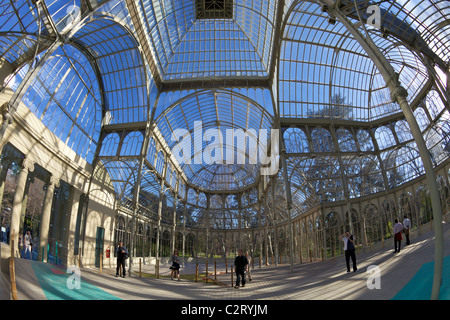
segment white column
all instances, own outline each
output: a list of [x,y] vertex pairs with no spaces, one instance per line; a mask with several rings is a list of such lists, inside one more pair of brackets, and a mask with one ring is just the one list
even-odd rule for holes
[[17,252],[18,248],[18,235],[20,227],[20,220],[22,209],[23,200],[26,183],[27,181],[28,173],[34,171],[34,162],[29,159],[28,157],[23,160],[21,172],[20,171],[17,185],[13,201],[13,206],[12,210],[10,232],[14,231],[14,247],[15,245],[14,251]]
[[[51,211],[53,200],[54,189],[59,186],[59,179],[54,176],[51,176],[49,182],[46,186],[47,188],[45,193],[42,212],[40,226],[39,238],[38,259],[46,263],[48,240],[49,229],[50,223]],[[43,249],[45,253],[43,255]]]

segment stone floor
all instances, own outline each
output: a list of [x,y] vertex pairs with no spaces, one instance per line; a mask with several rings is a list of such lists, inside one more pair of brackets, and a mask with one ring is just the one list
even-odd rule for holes
[[[384,249],[357,255],[358,272],[347,273],[344,258],[340,257],[322,262],[308,262],[294,265],[293,272],[288,264],[273,266],[256,267],[252,272],[253,281],[247,282],[245,287],[238,289],[232,287],[230,269],[226,274],[224,265],[217,265],[217,278],[212,274],[208,283],[201,279],[197,282],[183,279],[183,275],[195,273],[195,264],[187,264],[181,268],[181,281],[170,280],[168,265],[161,265],[160,279],[141,277],[136,273],[125,278],[115,277],[115,268],[104,268],[101,273],[95,268],[82,268],[79,274],[81,289],[69,288],[67,279],[74,276],[62,267],[34,261],[16,259],[16,270],[17,285],[19,300],[110,300],[114,299],[129,300],[226,300],[277,300],[281,301],[290,300],[387,300],[394,299],[410,281],[418,281],[425,284],[425,288],[416,285],[420,291],[408,290],[407,295],[401,295],[400,299],[428,299],[431,288],[432,274],[427,279],[423,278],[418,280],[414,277],[425,264],[434,262],[434,234],[429,232],[411,240],[411,244],[403,248],[399,254],[393,254],[393,244],[386,244]],[[450,256],[450,225],[444,225],[445,257]],[[367,270],[369,266],[377,266],[380,276],[374,282],[369,280],[375,275]],[[448,300],[450,288],[444,285],[441,290],[441,296]],[[142,272],[155,274],[153,266],[142,266]],[[450,270],[444,270],[445,283],[449,282]],[[379,288],[369,288],[367,284],[380,284]],[[204,266],[199,266],[199,273],[203,272]],[[215,271],[211,265],[209,271]],[[134,267],[135,273],[140,268]]]

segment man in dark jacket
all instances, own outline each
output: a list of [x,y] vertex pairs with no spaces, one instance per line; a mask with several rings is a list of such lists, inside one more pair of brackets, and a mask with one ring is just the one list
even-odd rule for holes
[[248,266],[248,262],[247,258],[243,255],[243,250],[239,248],[238,255],[235,259],[234,266],[237,279],[236,280],[236,284],[235,288],[238,289],[240,285],[241,280],[242,278],[242,287],[244,287],[246,282],[245,277],[245,273],[247,270]]
[[348,231],[341,235],[341,239],[343,240],[344,244],[345,257],[346,261],[347,271],[349,274],[350,270],[350,258],[352,259],[353,267],[353,271],[356,272],[357,270],[356,261],[355,248],[353,235],[351,235]]
[[122,265],[122,277],[125,278],[126,274],[125,263],[128,253],[127,249],[123,246],[123,242],[120,241],[118,244],[116,251],[117,257],[117,262],[116,277],[118,277],[120,268]]

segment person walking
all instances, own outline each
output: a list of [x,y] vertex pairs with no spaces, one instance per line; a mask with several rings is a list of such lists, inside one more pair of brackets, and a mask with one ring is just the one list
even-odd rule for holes
[[242,287],[244,287],[246,282],[245,277],[245,273],[248,269],[248,262],[247,258],[243,255],[243,250],[239,248],[238,255],[235,259],[234,266],[234,267],[237,279],[236,278],[236,283],[235,287],[237,290],[240,286],[241,281],[242,283]]
[[30,230],[28,230],[26,235],[25,235],[23,240],[24,244],[24,258],[27,259],[32,259],[32,236]]
[[393,233],[394,231],[394,254],[400,252],[401,247],[402,233],[403,227],[402,223],[400,223],[398,219],[395,219],[395,223]]
[[123,242],[121,241],[120,241],[117,246],[116,252],[117,256],[117,260],[116,277],[120,276],[119,275],[120,268],[122,267],[122,277],[125,278],[126,274],[125,262],[128,257],[128,252],[126,248],[126,247],[123,246]]
[[410,244],[409,233],[410,235],[411,221],[407,218],[406,214],[404,217],[403,224],[403,229],[406,239],[406,240],[405,244],[408,245]]
[[356,272],[357,270],[356,258],[354,242],[354,237],[348,231],[341,235],[341,239],[343,240],[344,244],[344,248],[346,263],[347,271],[349,274],[350,270],[350,257],[352,260],[353,272]]
[[245,256],[247,258],[248,266],[247,277],[248,281],[252,281],[251,268],[252,270],[252,259],[248,252],[249,251],[246,251]]
[[174,280],[174,275],[180,282],[180,275],[179,271],[180,267],[180,260],[178,252],[177,248],[176,250],[175,248],[174,252],[171,257],[172,264],[170,268],[171,270],[171,279]]

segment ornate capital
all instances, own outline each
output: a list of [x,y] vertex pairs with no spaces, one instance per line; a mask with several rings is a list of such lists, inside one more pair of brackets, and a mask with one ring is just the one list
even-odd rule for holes
[[12,119],[10,111],[10,106],[8,102],[4,102],[0,107],[0,114],[2,117],[4,122],[7,122],[9,125],[12,121]]
[[3,103],[0,107],[0,114],[4,116],[7,113],[9,113],[9,104],[10,103],[7,102]]
[[23,159],[22,167],[23,169],[27,169],[29,172],[33,172],[34,170],[34,166],[35,162],[29,158],[27,157]]
[[53,185],[55,187],[59,187],[60,179],[60,178],[54,175],[51,175],[49,181],[48,185]]
[[405,98],[408,96],[408,92],[407,91],[404,87],[400,86],[398,86],[393,90],[391,90],[391,100],[394,102],[398,102],[398,98],[400,97]]

